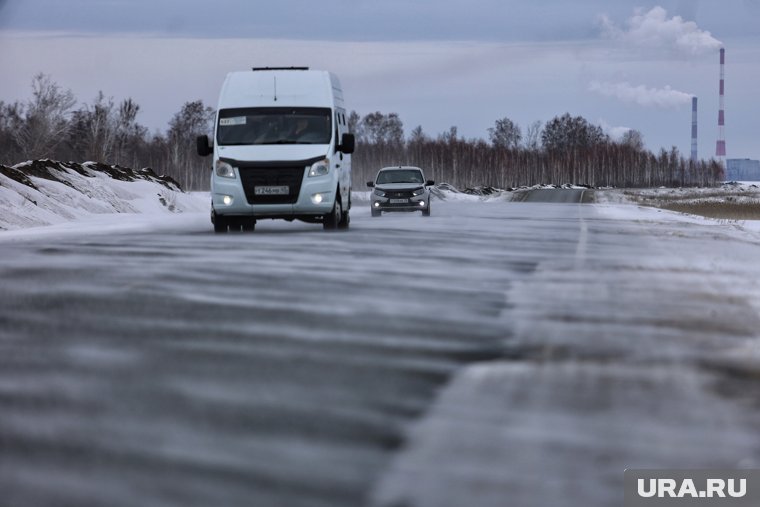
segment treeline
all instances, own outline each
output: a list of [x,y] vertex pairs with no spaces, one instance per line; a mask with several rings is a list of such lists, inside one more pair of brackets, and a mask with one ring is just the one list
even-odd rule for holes
[[408,138],[404,137],[403,124],[397,115],[376,112],[362,118],[352,113],[350,124],[357,136],[358,148],[353,158],[354,180],[362,183],[371,179],[380,167],[403,164],[422,167],[430,178],[447,182],[459,188],[478,185],[506,188],[547,183],[569,183],[593,186],[638,187],[669,186],[712,186],[724,179],[723,167],[715,160],[693,162],[682,157],[676,147],[655,154],[645,148],[641,134],[634,130],[627,132],[620,141],[613,140],[599,128],[581,117],[573,117],[568,114],[556,117],[545,125],[535,122],[528,127],[524,137],[520,128],[506,117],[497,121],[489,131],[489,142],[482,139],[464,139],[458,135],[456,126],[433,138],[425,134],[420,126],[416,127]]
[[[420,125],[405,135],[402,119],[396,114],[371,113],[362,117],[353,111],[349,118],[349,129],[357,135],[357,149],[353,157],[354,187],[361,190],[381,166],[412,165],[422,167],[430,178],[462,188],[483,185],[505,188],[544,183],[572,183],[596,186],[639,187],[664,186],[710,186],[724,179],[722,166],[713,160],[693,163],[681,156],[675,147],[655,154],[645,148],[641,134],[632,129],[619,140],[613,140],[598,127],[581,117],[559,116],[544,125],[536,121],[524,131],[508,118],[499,119],[487,130],[489,139],[465,139],[458,135],[456,126],[434,137],[427,135]],[[47,76],[40,74],[33,79],[31,99],[25,103],[0,103],[0,164],[11,165],[21,161],[45,158],[67,161],[94,161],[134,168],[151,167],[156,173],[169,175],[189,190],[208,190],[210,161],[195,154],[195,138],[212,130],[214,111],[199,101],[186,102],[172,118],[165,132],[151,132],[136,120],[141,107],[130,98],[117,103],[100,92],[92,103],[79,106],[71,91],[62,89]]]
[[152,168],[156,173],[171,176],[186,190],[209,189],[210,161],[197,156],[195,152],[195,139],[197,135],[210,133],[215,110],[198,101],[187,102],[171,119],[165,132],[151,132],[136,120],[141,107],[130,98],[117,103],[100,92],[91,104],[78,106],[72,91],[63,89],[48,76],[40,74],[34,77],[32,84],[32,97],[26,102],[6,103],[0,100],[0,164],[11,165],[22,161],[48,158],[57,160],[78,162],[91,161],[132,168]]

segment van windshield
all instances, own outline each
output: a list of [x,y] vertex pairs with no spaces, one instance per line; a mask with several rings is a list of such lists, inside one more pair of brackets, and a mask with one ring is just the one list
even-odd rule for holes
[[217,129],[217,145],[260,145],[283,144],[329,144],[331,140],[331,110],[327,108],[238,108],[220,110]]

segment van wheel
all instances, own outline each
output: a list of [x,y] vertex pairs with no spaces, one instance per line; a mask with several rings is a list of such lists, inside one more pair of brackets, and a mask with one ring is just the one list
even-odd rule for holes
[[345,230],[349,229],[350,220],[350,216],[349,211],[346,211],[342,213],[341,219],[338,224],[338,229]]
[[219,215],[215,215],[213,222],[214,228],[215,233],[227,233],[229,224],[227,220]]
[[335,203],[331,212],[325,215],[323,219],[323,230],[333,230],[337,229],[342,217],[342,208],[340,204],[340,201],[336,199]]
[[430,206],[429,204],[427,208],[422,210],[422,216],[429,217],[431,212],[430,211]]
[[244,221],[242,225],[242,231],[245,232],[253,232],[255,229],[256,224],[256,220],[250,219],[251,220]]

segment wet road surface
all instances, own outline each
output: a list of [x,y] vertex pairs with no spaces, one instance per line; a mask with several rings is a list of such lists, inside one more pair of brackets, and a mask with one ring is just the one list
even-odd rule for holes
[[[587,410],[602,410],[598,424],[613,429],[587,449],[613,455],[613,464],[624,464],[627,451],[615,448],[628,421],[644,420],[659,407],[667,407],[668,389],[633,390],[626,412],[616,407],[614,383],[601,398],[596,391],[623,374],[623,388],[650,378],[648,371],[633,368],[664,356],[672,363],[707,364],[706,353],[730,340],[749,340],[758,318],[706,329],[685,319],[702,314],[689,303],[707,298],[705,289],[684,298],[682,291],[650,292],[643,283],[625,290],[642,273],[672,268],[638,261],[656,241],[637,225],[621,225],[596,215],[591,207],[574,204],[495,203],[437,203],[432,218],[404,214],[370,218],[367,209],[356,209],[350,232],[329,234],[312,225],[261,222],[254,234],[213,235],[205,217],[185,221],[172,233],[150,231],[3,243],[0,266],[0,489],[4,505],[283,506],[434,505],[435,495],[451,489],[446,505],[488,474],[474,463],[488,464],[502,478],[534,473],[564,442],[551,439],[565,427],[574,442],[584,434],[583,417]],[[724,400],[721,411],[742,448],[753,447],[735,459],[756,459],[756,442],[745,429],[755,413]],[[445,416],[452,403],[463,408],[465,422],[482,422],[477,432],[461,432],[460,419]],[[489,453],[481,440],[452,454],[458,436],[471,434],[496,443]],[[492,498],[524,492],[514,480],[495,481]],[[485,368],[497,388],[474,389],[468,376]],[[696,405],[716,399],[715,389],[699,386],[687,392]],[[458,462],[477,474],[459,474],[465,485],[452,481],[445,466]],[[512,419],[488,420],[494,406],[504,406]],[[558,473],[571,471],[572,452],[555,463]],[[695,439],[711,435],[709,426],[693,422]],[[641,270],[630,278],[615,275],[623,265]],[[514,459],[505,446],[519,446],[527,461]],[[637,405],[635,399],[644,392],[654,400]],[[449,420],[447,430],[424,428]],[[707,449],[695,454],[706,459],[715,453]],[[537,429],[531,438],[523,433],[527,426]],[[696,333],[700,348],[687,342]]]

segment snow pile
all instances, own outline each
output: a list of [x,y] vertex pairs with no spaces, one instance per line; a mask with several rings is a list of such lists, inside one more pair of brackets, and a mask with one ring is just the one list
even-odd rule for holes
[[208,206],[197,197],[184,193],[176,182],[169,177],[158,176],[150,169],[135,170],[91,162],[80,164],[71,162],[67,163],[48,160],[35,160],[9,167],[0,165],[0,230],[11,230],[66,222],[103,214],[120,213],[178,213],[186,211],[201,211]]
[[505,190],[496,189],[492,187],[479,187],[467,188],[461,191],[452,185],[447,183],[441,183],[431,188],[431,196],[439,200],[444,201],[473,202],[484,201],[499,197],[505,194]]

